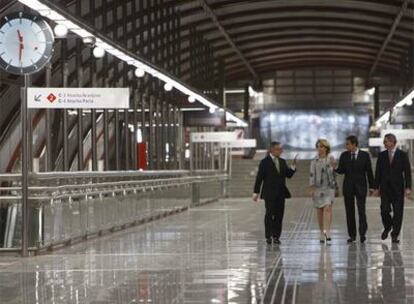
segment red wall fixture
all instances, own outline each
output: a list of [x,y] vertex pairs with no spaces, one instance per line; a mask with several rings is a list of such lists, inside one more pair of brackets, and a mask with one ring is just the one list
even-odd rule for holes
[[137,158],[138,160],[137,165],[137,169],[147,170],[147,143],[137,143]]

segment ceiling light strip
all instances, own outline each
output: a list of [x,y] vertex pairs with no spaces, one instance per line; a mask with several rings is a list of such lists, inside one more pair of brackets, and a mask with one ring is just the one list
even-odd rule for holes
[[[17,0],[21,3],[36,11],[43,16],[57,23],[65,26],[72,32],[83,38],[90,37],[94,37],[96,41],[95,45],[104,49],[108,53],[129,64],[143,70],[147,73],[171,85],[176,89],[189,96],[191,96],[206,107],[210,108],[210,112],[213,112],[220,108],[220,106],[211,101],[195,90],[188,87],[180,81],[171,76],[166,72],[156,67],[135,55],[135,54],[114,44],[108,39],[91,28],[83,24],[74,17],[69,15],[69,14],[54,4],[47,0],[40,1],[38,0]],[[243,120],[234,115],[230,110],[226,109],[226,117],[230,120],[234,121],[238,126],[246,127],[249,125]]]
[[[396,109],[404,106],[412,104],[413,101],[412,100],[414,97],[414,89],[413,89],[403,97],[398,103],[394,105],[393,109]],[[377,119],[376,124],[378,126],[379,126],[383,123],[385,123],[389,121],[390,117],[390,111],[386,111],[381,117]]]

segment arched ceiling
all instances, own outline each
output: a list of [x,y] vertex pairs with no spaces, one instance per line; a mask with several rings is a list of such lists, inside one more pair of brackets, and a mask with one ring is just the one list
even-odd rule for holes
[[[317,65],[359,68],[365,70],[372,76],[379,71],[397,73],[401,68],[401,60],[410,52],[414,37],[413,0],[259,0],[255,1],[243,0],[167,0],[171,4],[180,9],[183,27],[196,27],[212,45],[215,51],[215,56],[225,60],[226,77],[231,80],[258,78],[273,70]],[[188,39],[188,33],[184,31],[183,36]]]

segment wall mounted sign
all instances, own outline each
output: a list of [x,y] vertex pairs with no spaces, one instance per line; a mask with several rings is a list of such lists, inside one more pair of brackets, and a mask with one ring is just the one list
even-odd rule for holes
[[62,109],[66,108],[71,109],[122,109],[129,108],[130,93],[128,88],[37,88],[31,87],[27,89],[28,108],[41,108]]

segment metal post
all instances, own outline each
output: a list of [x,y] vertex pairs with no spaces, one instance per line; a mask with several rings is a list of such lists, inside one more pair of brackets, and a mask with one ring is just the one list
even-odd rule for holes
[[28,181],[29,167],[28,158],[29,154],[28,147],[28,132],[27,127],[28,121],[27,104],[27,89],[30,84],[30,75],[24,75],[24,88],[21,89],[21,123],[22,145],[21,157],[22,167],[22,221],[22,237],[21,253],[23,257],[27,257],[29,255],[28,248],[28,229],[29,213],[28,190]]
[[[69,171],[69,161],[68,142],[68,114],[67,110],[63,109],[63,171]],[[67,62],[64,62],[63,67],[63,87],[67,87],[68,85],[69,70]],[[62,46],[63,49],[66,46]]]
[[375,85],[374,88],[375,89],[374,94],[374,120],[378,119],[380,115],[380,100],[379,89],[379,85]]
[[[52,146],[52,136],[51,132],[52,128],[51,123],[51,111],[50,109],[46,109],[46,119],[45,123],[46,133],[46,163],[45,170],[48,172],[53,170],[53,164],[52,155],[53,151]],[[46,77],[45,81],[46,87],[51,87],[51,82],[52,66],[51,62],[46,65],[45,75]]]
[[140,95],[139,96],[138,91],[134,86],[133,93],[134,91],[133,98],[133,111],[134,109],[133,118],[134,131],[133,135],[132,146],[133,159],[132,157],[133,163],[133,170],[136,170],[138,167],[138,161],[137,157],[138,149],[137,151],[138,125],[138,99]]
[[108,123],[109,117],[109,113],[107,109],[105,109],[103,114],[104,136],[104,170],[106,171],[110,170],[109,159],[109,121]]
[[244,120],[248,121],[249,119],[249,102],[250,98],[249,93],[249,85],[247,84],[245,85],[244,96]]
[[[96,109],[92,109],[91,114],[91,123],[92,127],[91,132],[91,143],[92,165],[92,171],[97,171],[98,169],[98,165],[97,144],[97,132],[96,119],[97,121]],[[96,66],[96,61],[92,59],[90,67],[91,81],[92,87],[96,87],[97,83]]]

